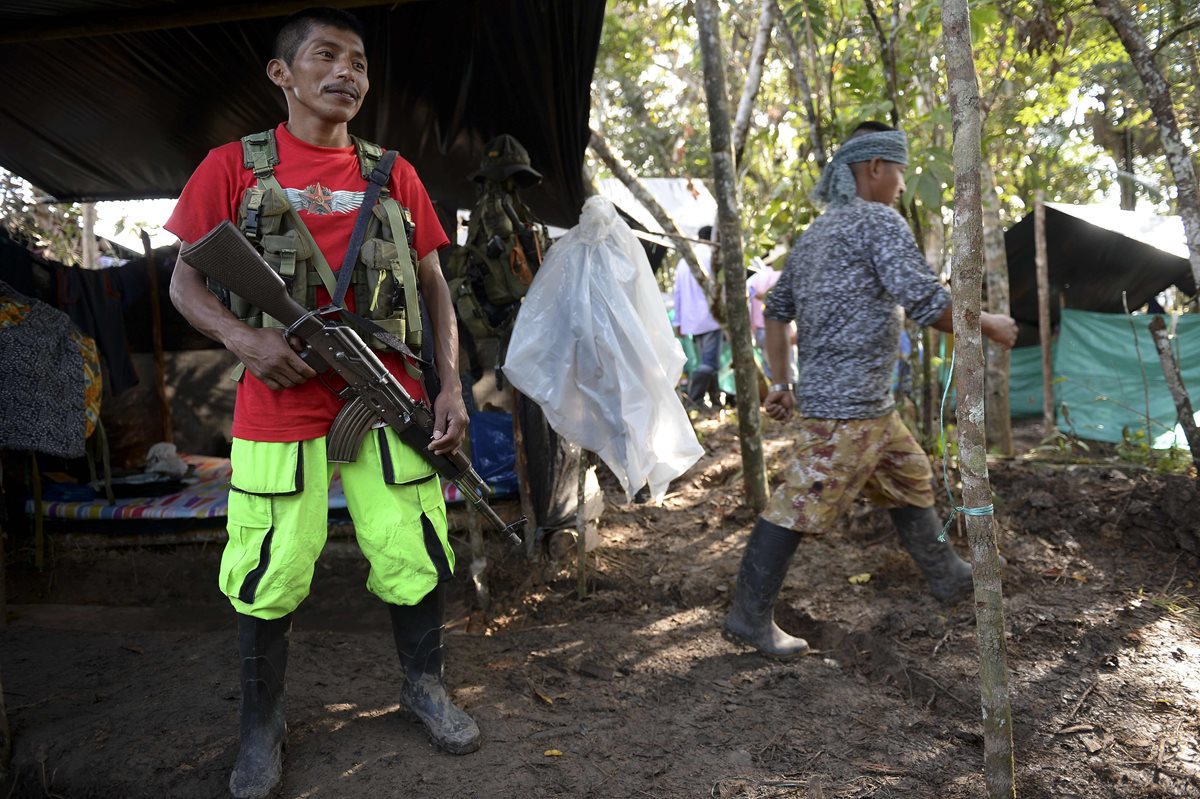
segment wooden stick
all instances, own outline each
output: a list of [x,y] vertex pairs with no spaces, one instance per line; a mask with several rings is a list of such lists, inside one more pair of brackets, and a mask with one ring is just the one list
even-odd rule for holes
[[155,369],[155,390],[158,401],[161,427],[161,441],[173,443],[173,428],[170,409],[165,389],[165,362],[163,344],[161,307],[159,299],[157,266],[149,236],[143,229],[141,237],[147,269],[148,289],[150,299],[152,339]]
[[1200,430],[1196,425],[1194,411],[1171,346],[1162,315],[1155,315],[1148,326],[1160,360],[1166,382],[1176,406],[1177,413],[1198,471],[1200,471]]
[[1048,438],[1056,432],[1056,417],[1053,397],[1051,351],[1051,327],[1049,305],[1048,265],[1046,244],[1044,191],[1039,189],[1035,193],[1034,221],[1035,243],[1035,257],[1039,319],[1039,330],[1042,353],[1043,391],[1043,435]]
[[[533,500],[523,426],[521,419],[522,396],[513,386],[512,391],[512,415],[514,450],[514,466],[518,481],[518,490],[522,514],[526,519],[530,530],[537,530],[539,522]],[[525,537],[526,543],[526,557],[533,557],[537,536],[527,533]]]
[[588,466],[590,460],[589,453],[581,448],[580,453],[576,518],[577,544],[577,595],[579,599],[583,599],[587,596],[586,554],[587,550],[586,541],[587,525],[586,502],[586,489]]

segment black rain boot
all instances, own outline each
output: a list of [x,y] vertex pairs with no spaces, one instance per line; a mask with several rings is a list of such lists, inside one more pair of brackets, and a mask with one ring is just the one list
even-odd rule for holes
[[275,620],[264,620],[238,613],[238,638],[241,666],[240,750],[228,784],[233,799],[264,799],[276,794],[282,783],[282,751],[285,745],[286,729],[284,706],[284,685],[291,618],[290,614]]
[[774,605],[800,538],[799,534],[789,529],[771,523],[759,517],[748,539],[741,565],[732,606],[724,624],[724,636],[733,642],[747,644],[774,658],[788,658],[802,655],[810,649],[805,639],[788,635],[775,624],[773,614]]
[[945,602],[957,601],[965,598],[972,589],[972,567],[959,557],[949,541],[939,541],[943,527],[934,508],[903,507],[889,510],[890,514],[899,534],[901,544],[910,554],[929,584],[931,593],[938,599]]
[[475,720],[451,701],[443,681],[443,633],[445,602],[443,585],[439,584],[417,604],[412,606],[389,605],[397,651],[404,673],[404,682],[401,692],[401,703],[418,717],[428,730],[431,739],[436,746],[452,754],[468,754],[480,748],[480,732]]

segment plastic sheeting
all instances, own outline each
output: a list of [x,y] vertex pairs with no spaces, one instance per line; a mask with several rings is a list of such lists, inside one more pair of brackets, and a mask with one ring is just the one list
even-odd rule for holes
[[515,453],[511,414],[500,412],[477,412],[472,414],[469,429],[473,466],[491,490],[493,497],[515,496],[518,490],[518,480],[515,469]]
[[[1059,429],[1089,440],[1120,443],[1127,432],[1135,434],[1147,428],[1147,391],[1149,396],[1149,440],[1155,448],[1186,447],[1181,428],[1176,424],[1176,412],[1148,327],[1152,316],[1111,314],[1064,310],[1058,337],[1052,353],[1053,384]],[[1040,416],[1042,407],[1041,356],[1039,347],[1014,349],[1010,377],[1010,403],[1013,416]],[[1200,390],[1200,316],[1186,314],[1178,319],[1173,343],[1185,386],[1195,400]],[[1131,318],[1138,335],[1135,347]]]
[[516,321],[503,372],[516,388],[539,404],[552,427],[565,439],[597,454],[615,474],[629,498],[647,483],[654,500],[662,500],[670,481],[691,467],[703,452],[675,390],[686,359],[675,337],[643,250],[608,200],[593,196],[584,205],[581,221],[551,248],[526,297]]

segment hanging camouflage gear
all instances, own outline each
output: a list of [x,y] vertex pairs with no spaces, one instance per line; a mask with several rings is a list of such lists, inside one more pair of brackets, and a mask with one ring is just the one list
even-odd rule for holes
[[542,175],[532,168],[529,154],[514,136],[503,134],[491,140],[485,147],[485,155],[481,162],[480,169],[470,175],[469,179],[481,183],[487,181],[503,183],[512,178],[520,188],[532,187],[541,181]]
[[520,304],[550,242],[545,226],[536,221],[518,195],[519,186],[535,185],[542,176],[530,167],[528,154],[512,136],[501,135],[488,144],[480,169],[470,177],[480,183],[477,203],[472,211],[466,244],[452,255],[446,265],[448,283],[460,325],[460,338],[463,350],[460,360],[462,367],[476,379],[499,363]]
[[[316,286],[323,285],[330,296],[335,296],[336,277],[273,173],[279,161],[273,130],[243,137],[242,142],[244,166],[254,172],[258,183],[244,193],[237,218],[240,229],[284,279],[293,298],[308,309],[316,309]],[[356,312],[419,352],[422,328],[419,306],[416,266],[418,261],[413,245],[414,227],[410,212],[389,195],[386,186],[381,189],[351,276]],[[280,323],[217,284],[209,285],[235,315],[252,327],[282,327]],[[352,136],[364,179],[369,180],[384,152],[382,147]],[[367,331],[359,331],[373,347],[381,349],[386,346]]]

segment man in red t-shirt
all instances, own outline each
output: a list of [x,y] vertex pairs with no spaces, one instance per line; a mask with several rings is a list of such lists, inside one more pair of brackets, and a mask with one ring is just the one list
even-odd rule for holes
[[[241,746],[229,783],[234,798],[264,797],[280,786],[285,729],[282,696],[292,612],[307,595],[316,560],[325,542],[331,466],[325,456],[325,437],[342,403],[328,377],[319,378],[299,355],[303,343],[269,327],[253,327],[238,319],[207,287],[202,275],[180,258],[171,283],[172,301],[191,324],[238,356],[245,367],[235,404],[227,544],[221,561],[220,584],[237,612],[242,667]],[[479,748],[479,730],[470,716],[451,702],[442,680],[443,583],[452,575],[454,555],[448,543],[444,502],[436,475],[422,457],[385,427],[366,435],[355,463],[341,465],[341,476],[359,544],[371,565],[368,588],[388,604],[404,676],[400,700],[424,722],[436,744],[457,755]],[[266,73],[287,98],[288,120],[273,131],[278,158],[272,177],[333,271],[341,267],[367,186],[348,124],[359,109],[369,86],[360,22],[340,9],[312,9],[292,15],[280,30]],[[446,455],[460,446],[468,426],[458,373],[457,326],[436,250],[448,242],[413,166],[397,157],[385,190],[412,215],[417,286],[427,308],[440,391],[432,400],[436,424],[429,450]],[[184,243],[195,241],[224,219],[243,223],[246,191],[263,185],[243,161],[243,144],[234,142],[212,150],[189,181],[167,226]],[[409,376],[402,355],[391,350],[379,356],[414,398],[424,397],[421,383]],[[329,303],[329,291],[317,285],[316,307]],[[354,291],[344,301],[354,311]]]

